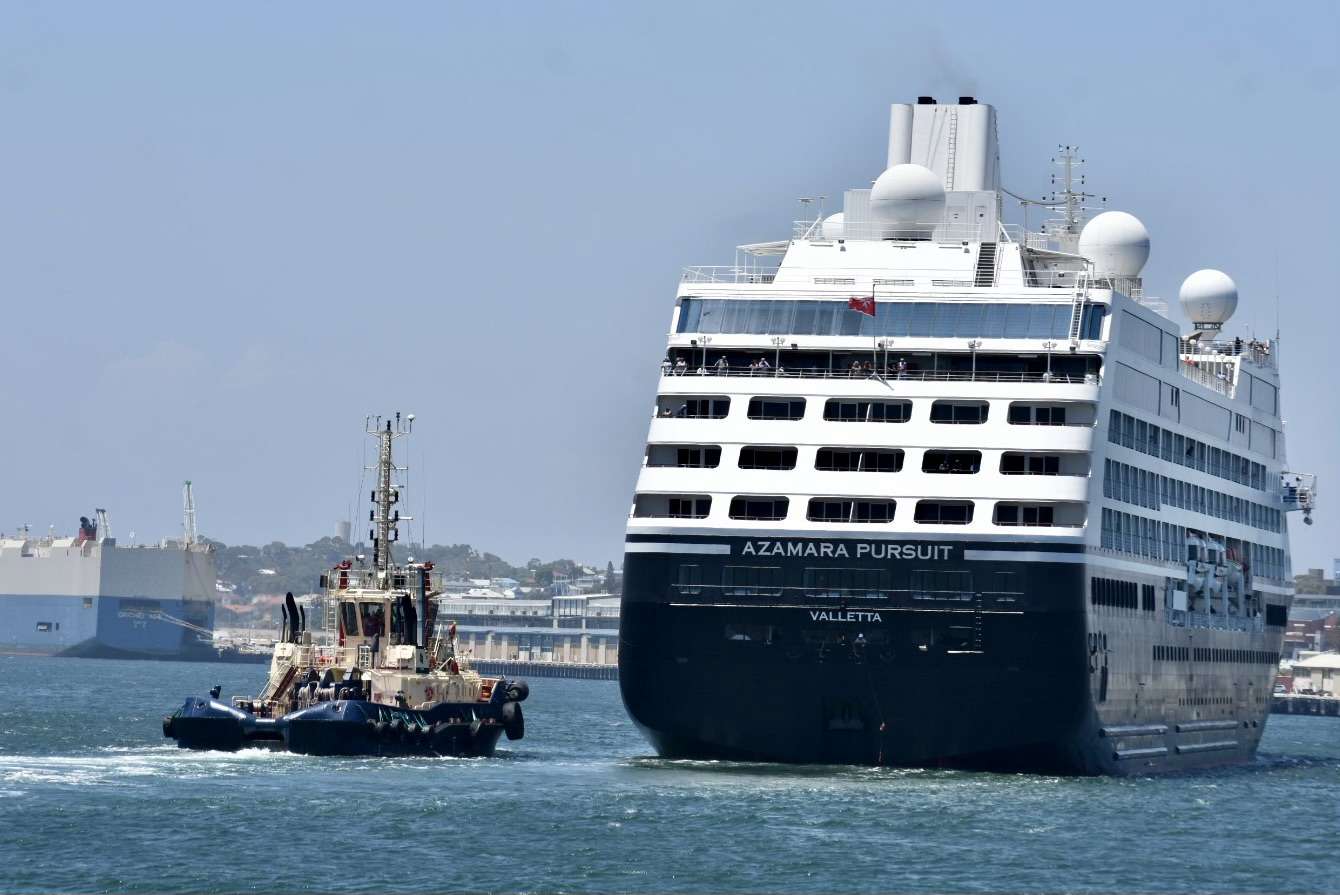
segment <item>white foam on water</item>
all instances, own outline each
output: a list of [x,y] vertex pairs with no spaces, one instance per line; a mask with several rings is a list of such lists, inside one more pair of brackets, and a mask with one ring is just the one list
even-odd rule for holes
[[252,772],[269,764],[291,760],[296,756],[264,749],[251,749],[234,752],[187,751],[168,745],[149,747],[102,747],[91,753],[70,755],[0,755],[0,784],[31,784],[85,786],[112,785],[144,785],[153,778],[168,777],[179,779],[225,776],[230,772]]

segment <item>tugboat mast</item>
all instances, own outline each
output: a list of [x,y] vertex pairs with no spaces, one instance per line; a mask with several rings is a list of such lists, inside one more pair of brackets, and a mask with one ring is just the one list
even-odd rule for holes
[[377,474],[377,487],[372,491],[371,498],[374,508],[370,516],[376,527],[368,532],[373,546],[373,567],[377,572],[383,589],[390,587],[391,580],[389,574],[392,564],[391,545],[399,539],[398,525],[401,520],[411,521],[413,517],[403,516],[393,508],[400,500],[399,490],[394,481],[394,473],[405,471],[405,467],[396,467],[393,458],[393,440],[411,434],[415,414],[408,414],[404,419],[398,411],[393,420],[389,418],[384,421],[380,416],[367,418],[366,432],[379,440]]

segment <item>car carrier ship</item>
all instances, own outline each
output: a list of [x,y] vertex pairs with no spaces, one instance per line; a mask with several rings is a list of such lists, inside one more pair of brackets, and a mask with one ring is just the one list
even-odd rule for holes
[[1237,288],[1226,273],[1201,269],[1185,278],[1179,299],[1194,328],[1185,333],[1144,296],[1140,274],[1150,250],[1149,233],[1134,215],[1110,210],[1088,219],[1072,147],[1060,148],[1061,189],[1042,204],[1053,217],[1038,232],[1003,223],[995,109],[966,96],[949,105],[924,98],[892,107],[887,167],[869,189],[848,190],[839,213],[798,222],[790,239],[738,247],[734,267],[686,269],[677,294],[643,462],[627,527],[619,667],[625,708],[659,753],[666,756],[1103,773],[1148,773],[1249,760],[1261,737],[1292,592],[1286,514],[1314,507],[1315,480],[1287,470],[1280,400],[1279,339],[1227,339],[1221,331],[1237,304]]
[[220,650],[213,645],[216,572],[212,545],[194,535],[194,506],[189,482],[185,484],[187,530],[181,539],[167,539],[152,545],[122,545],[111,534],[105,509],[96,510],[93,519],[81,517],[77,535],[33,537],[25,528],[12,537],[0,537],[0,654],[54,655],[91,658],[176,659],[208,661],[254,661],[258,658],[237,650]]

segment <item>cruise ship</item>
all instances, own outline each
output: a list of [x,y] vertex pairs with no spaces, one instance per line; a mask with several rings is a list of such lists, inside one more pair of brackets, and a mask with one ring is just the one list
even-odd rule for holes
[[1041,211],[1052,216],[1036,232],[1001,220],[1008,193],[1001,185],[995,109],[968,96],[950,104],[925,97],[891,107],[887,166],[870,188],[846,190],[840,212],[796,223],[788,239],[740,246],[733,266],[685,269],[676,297],[645,452],[627,525],[619,662],[622,697],[632,719],[662,756],[1111,774],[1150,773],[1249,760],[1261,737],[1292,594],[1287,513],[1312,511],[1316,481],[1286,468],[1278,370],[1279,339],[1227,339],[1221,330],[1239,300],[1232,278],[1217,269],[1188,272],[1179,299],[1194,328],[1184,333],[1144,293],[1140,274],[1150,252],[1150,234],[1136,216],[1115,210],[1088,217],[1073,148],[1060,148],[1061,187]]
[[[216,573],[212,546],[196,538],[191,526],[183,538],[146,545],[121,545],[109,532],[106,511],[97,510],[93,519],[81,517],[77,535],[36,537],[25,531],[0,539],[0,655],[38,655],[98,658],[249,661],[235,650],[219,650],[213,643]],[[187,484],[187,521],[193,523],[193,508]]]

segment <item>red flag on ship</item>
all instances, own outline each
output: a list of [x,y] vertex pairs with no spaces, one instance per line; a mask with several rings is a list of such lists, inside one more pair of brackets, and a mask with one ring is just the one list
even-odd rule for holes
[[849,309],[857,311],[868,316],[874,317],[876,314],[876,303],[873,295],[869,296],[853,296],[849,298]]

